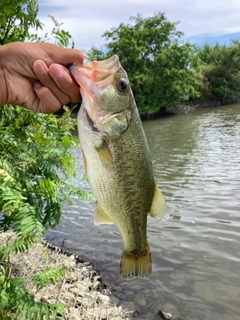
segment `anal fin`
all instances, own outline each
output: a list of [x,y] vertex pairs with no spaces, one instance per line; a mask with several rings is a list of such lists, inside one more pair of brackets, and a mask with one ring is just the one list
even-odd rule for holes
[[155,182],[154,185],[154,189],[152,202],[151,207],[149,213],[151,216],[161,220],[167,219],[168,218],[167,207],[164,198],[162,194],[158,188],[158,187]]
[[96,225],[101,224],[114,224],[114,222],[112,222],[112,221],[101,208],[98,204],[97,202],[94,213],[94,222]]

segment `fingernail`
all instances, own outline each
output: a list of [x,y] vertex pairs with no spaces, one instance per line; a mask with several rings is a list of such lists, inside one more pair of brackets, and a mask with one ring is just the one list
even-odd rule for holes
[[33,84],[34,88],[38,89],[39,88],[43,85],[38,81],[35,81]]
[[43,75],[46,71],[43,65],[39,64],[36,64],[35,67],[35,72],[40,75]]
[[50,71],[51,75],[52,75],[58,78],[61,77],[62,77],[63,73],[63,70],[61,66],[57,65],[53,65],[50,67]]

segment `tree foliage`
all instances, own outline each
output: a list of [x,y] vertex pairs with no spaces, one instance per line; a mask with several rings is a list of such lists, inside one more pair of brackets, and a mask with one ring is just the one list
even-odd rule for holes
[[107,56],[102,50],[97,48],[94,45],[91,49],[86,52],[85,56],[88,61],[99,61],[103,60],[107,58]]
[[41,22],[37,19],[38,5],[37,0],[0,0],[0,45],[16,41],[24,41],[27,36],[29,32],[29,28],[32,27],[36,29],[42,28]]
[[[200,60],[195,54],[194,47],[187,43],[182,43],[178,40],[184,34],[176,29],[177,23],[172,23],[168,21],[163,13],[159,13],[149,18],[144,18],[140,15],[130,18],[132,24],[125,24],[121,23],[118,27],[113,28],[102,35],[108,41],[106,44],[107,52],[105,58],[117,53],[124,68],[127,71],[139,110],[141,113],[162,109],[167,109],[182,104],[191,98],[196,97],[199,93],[195,90],[196,74],[192,71],[192,67],[197,68]],[[94,47],[86,57],[93,59],[95,52],[96,58],[103,57],[103,53]]]
[[[11,228],[17,235],[16,239],[8,242],[6,246],[0,245],[0,319],[15,319],[19,318],[24,319],[49,319],[56,318],[57,313],[63,315],[64,311],[63,304],[51,304],[34,301],[34,296],[27,291],[23,285],[26,279],[11,277],[11,254],[26,251],[35,241],[39,241],[46,227],[55,227],[59,222],[62,206],[65,201],[71,202],[70,194],[76,194],[82,199],[89,197],[88,193],[75,188],[71,183],[71,179],[75,176],[75,165],[70,149],[79,145],[71,133],[76,121],[71,118],[71,110],[66,106],[63,116],[37,114],[17,106],[7,105],[0,107],[0,233]],[[0,44],[3,45],[13,41],[23,41],[27,38],[36,41],[46,41],[36,34],[29,35],[29,27],[40,28],[41,24],[37,17],[38,6],[36,0],[25,0],[21,1],[11,0],[0,0],[1,7],[0,16]],[[48,269],[43,272],[35,275],[34,279],[38,287],[45,285],[50,281],[52,283],[63,276],[63,270]],[[52,17],[54,27],[51,33],[54,38],[56,44],[64,47],[69,45],[69,40],[72,40],[70,34],[60,28],[60,24]]]
[[216,44],[214,47],[207,44],[201,47],[181,41],[183,33],[177,30],[177,23],[172,23],[168,21],[163,13],[158,13],[152,17],[144,18],[140,15],[130,18],[131,23],[127,24],[122,23],[117,27],[105,32],[103,36],[106,40],[105,48],[101,49],[93,47],[87,52],[86,56],[88,60],[103,60],[115,54],[119,56],[124,69],[127,71],[140,114],[157,110],[167,110],[189,104],[193,103],[200,100],[216,100],[222,103],[227,103],[240,98],[240,41],[233,41],[230,46]]
[[35,42],[53,42],[57,45],[61,47],[69,47],[73,48],[74,46],[74,42],[72,37],[69,32],[61,28],[61,27],[64,23],[60,23],[53,17],[55,16],[48,15],[51,19],[54,25],[52,30],[50,31],[50,35],[48,32],[42,37],[39,36],[38,33],[32,33],[27,35],[27,37],[30,41]]
[[84,197],[84,193],[70,185],[62,179],[62,172],[68,179],[75,175],[74,161],[70,152],[70,147],[77,147],[77,143],[72,136],[70,131],[74,128],[74,121],[70,117],[70,111],[66,106],[66,110],[61,118],[51,115],[35,114],[30,111],[19,107],[14,107],[7,106],[0,108],[0,191],[0,210],[3,214],[3,218],[0,222],[0,230],[5,230],[12,226],[17,233],[21,234],[36,231],[37,235],[43,233],[43,227],[54,227],[59,223],[61,206],[64,200],[70,201],[67,191],[76,193]]
[[215,46],[211,46],[206,44],[202,47],[198,47],[198,57],[202,60],[203,64],[202,73],[202,84],[204,89],[202,92],[202,98],[213,98],[221,101],[225,101],[229,99],[233,99],[240,96],[240,44],[238,41],[234,41],[230,46],[216,44]]

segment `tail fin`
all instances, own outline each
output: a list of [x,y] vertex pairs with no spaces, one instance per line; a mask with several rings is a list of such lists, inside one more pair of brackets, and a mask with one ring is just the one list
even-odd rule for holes
[[149,278],[151,274],[152,270],[152,264],[151,253],[149,247],[147,247],[147,249],[142,252],[136,249],[132,251],[123,250],[122,259],[120,265],[120,272],[123,278],[127,279],[131,279],[136,277],[145,278]]

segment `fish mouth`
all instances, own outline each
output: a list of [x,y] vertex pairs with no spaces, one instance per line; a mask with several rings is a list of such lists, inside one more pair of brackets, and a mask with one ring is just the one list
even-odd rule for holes
[[80,92],[82,97],[83,103],[82,107],[84,107],[89,118],[89,123],[93,130],[94,131],[98,131],[96,128],[97,123],[101,123],[105,119],[106,115],[101,107],[100,99],[101,95],[101,91],[109,85],[113,85],[114,81],[115,72],[121,67],[118,55],[114,55],[106,60],[100,61],[94,61],[86,63],[81,66],[70,65],[69,70],[71,74],[75,81],[79,84],[80,88]]
[[115,72],[120,68],[119,56],[115,55],[103,61],[94,61],[86,63],[80,67],[74,65],[70,65],[68,69],[71,73],[74,79],[80,86],[80,91],[89,92],[87,93],[91,92],[96,89],[95,85],[99,88],[103,88],[109,84],[112,84],[114,80],[114,76]]
[[[113,55],[113,56],[105,60],[101,61],[94,61],[86,63],[81,67],[77,69],[81,74],[81,76],[90,79],[101,87],[105,85],[103,81],[107,79],[116,72],[120,65],[119,61],[119,57],[117,55]],[[79,79],[81,81],[79,82],[83,82],[78,78],[76,74],[73,69],[73,76],[76,77],[77,83]],[[69,70],[72,71],[72,69]]]

